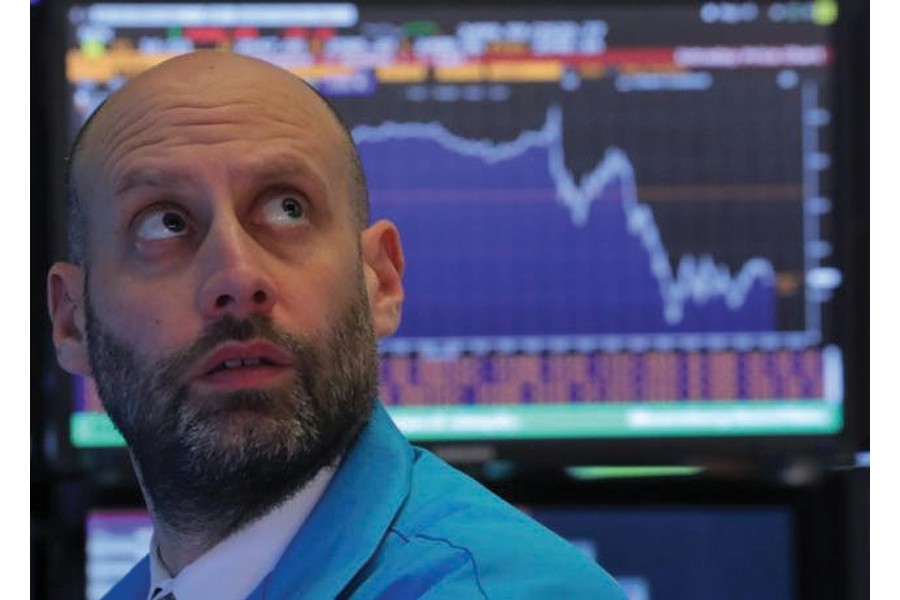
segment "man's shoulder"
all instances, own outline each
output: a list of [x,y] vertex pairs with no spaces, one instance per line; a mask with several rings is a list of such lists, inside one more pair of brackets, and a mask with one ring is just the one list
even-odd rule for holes
[[384,558],[426,574],[433,586],[428,592],[435,597],[451,597],[455,592],[465,591],[473,597],[498,598],[556,597],[614,599],[624,598],[620,589],[606,572],[585,554],[515,507],[498,497],[478,482],[426,451],[417,448],[411,474],[410,493],[382,547]]

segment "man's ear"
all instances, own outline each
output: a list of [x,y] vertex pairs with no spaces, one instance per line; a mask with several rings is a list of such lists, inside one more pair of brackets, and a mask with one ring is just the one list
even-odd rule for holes
[[51,268],[48,274],[47,289],[48,305],[52,327],[52,338],[56,349],[57,359],[61,367],[70,373],[90,376],[90,371],[86,338],[84,296],[84,274],[81,268],[71,263],[57,262]]
[[405,264],[398,230],[394,224],[385,220],[380,220],[370,226],[361,233],[361,246],[368,297],[376,336],[380,338],[394,333],[399,326],[404,295],[402,283],[402,276]]

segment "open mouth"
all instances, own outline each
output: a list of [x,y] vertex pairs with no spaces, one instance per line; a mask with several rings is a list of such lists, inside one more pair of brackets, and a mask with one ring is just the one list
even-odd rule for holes
[[276,363],[268,359],[256,357],[254,358],[238,358],[225,360],[217,365],[206,374],[211,375],[219,372],[248,367],[272,366],[270,367],[279,366]]
[[292,367],[294,358],[289,352],[277,345],[264,340],[255,340],[248,342],[226,342],[212,351],[198,366],[194,371],[194,379],[205,385],[237,389],[266,387],[279,384],[283,378],[293,371]]

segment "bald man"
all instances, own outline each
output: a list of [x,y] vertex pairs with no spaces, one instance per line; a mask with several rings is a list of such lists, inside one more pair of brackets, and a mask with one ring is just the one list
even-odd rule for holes
[[265,62],[229,53],[204,51],[173,58],[132,79],[93,114],[73,145],[68,182],[71,262],[54,263],[48,275],[48,300],[58,361],[65,370],[94,379],[106,411],[126,441],[155,528],[149,553],[110,593],[108,598],[234,600],[246,598],[625,598],[612,578],[577,550],[436,457],[407,443],[378,401],[377,337],[393,334],[401,320],[403,258],[398,229],[388,221],[369,222],[365,185],[355,146],[334,112],[307,83]]

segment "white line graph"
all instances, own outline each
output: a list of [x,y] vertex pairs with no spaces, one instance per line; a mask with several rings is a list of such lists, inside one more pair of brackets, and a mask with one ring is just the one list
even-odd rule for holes
[[577,181],[566,166],[563,145],[563,116],[560,107],[551,104],[547,111],[545,122],[540,129],[523,131],[512,141],[500,142],[484,139],[469,139],[455,135],[438,122],[402,122],[387,121],[379,125],[359,125],[351,132],[358,146],[403,140],[424,140],[433,142],[448,151],[463,156],[477,158],[489,165],[514,159],[535,148],[544,149],[547,155],[547,169],[556,189],[556,201],[569,212],[573,225],[577,227],[586,225],[592,205],[609,185],[618,183],[622,192],[622,204],[629,233],[639,239],[647,255],[652,273],[657,281],[667,324],[676,325],[684,319],[684,307],[689,302],[702,303],[721,297],[732,310],[740,309],[757,280],[773,285],[775,274],[771,261],[757,256],[748,260],[733,274],[728,266],[717,262],[711,254],[683,255],[673,268],[650,207],[639,202],[634,168],[626,153],[618,147],[609,147],[596,166]]

